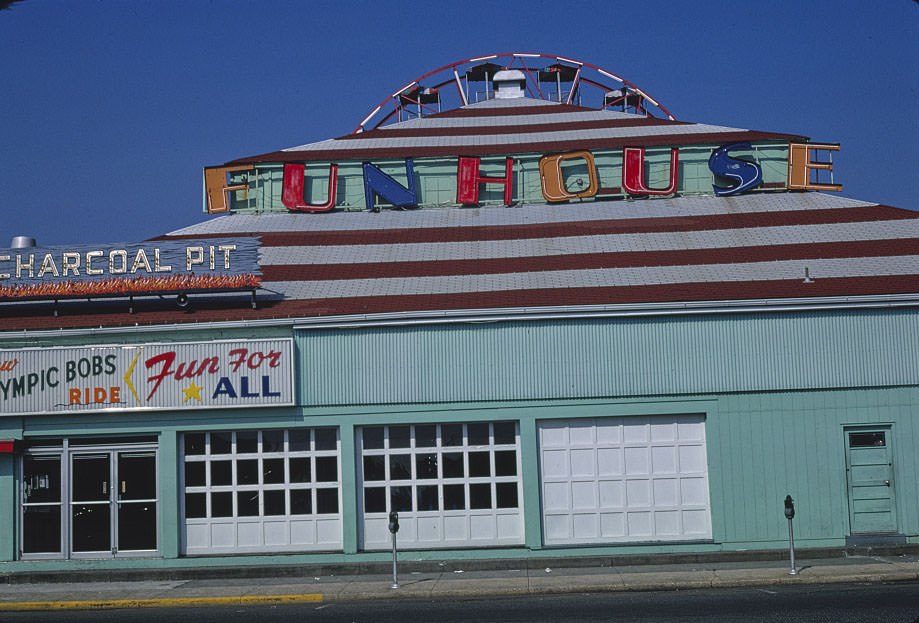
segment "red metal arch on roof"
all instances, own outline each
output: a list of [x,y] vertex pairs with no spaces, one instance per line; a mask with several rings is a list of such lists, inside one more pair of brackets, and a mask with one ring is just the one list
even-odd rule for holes
[[[511,59],[499,67],[521,69],[527,77],[527,89],[531,97],[547,99],[539,85],[539,73],[548,70],[567,74],[564,82],[571,82],[571,87],[565,103],[571,103],[576,94],[580,97],[580,89],[583,84],[602,90],[600,105],[587,107],[602,109],[617,103],[622,103],[648,115],[654,109],[670,120],[677,120],[671,113],[645,91],[619,75],[589,63],[561,56],[541,53],[525,53],[509,52],[475,57],[448,64],[427,73],[411,81],[382,100],[360,123],[351,133],[357,133],[383,125],[406,106],[414,106],[418,115],[440,111],[425,101],[425,96],[436,97],[440,103],[440,89],[452,83],[456,85],[460,106],[468,103],[463,87],[469,83],[459,76],[462,67],[464,78],[468,71],[485,63],[490,63],[496,59]],[[608,103],[603,94],[623,89],[623,98]],[[531,67],[526,64],[530,59],[545,59],[553,62],[549,66]],[[393,108],[380,119],[371,125],[370,123],[388,107]],[[434,78],[433,84],[425,86],[421,82]],[[615,82],[612,86],[606,83],[609,79]],[[443,73],[445,77],[435,78],[439,74]],[[566,79],[568,75],[574,75],[571,80]],[[520,67],[514,67],[519,61]],[[557,94],[561,98],[559,87]]]

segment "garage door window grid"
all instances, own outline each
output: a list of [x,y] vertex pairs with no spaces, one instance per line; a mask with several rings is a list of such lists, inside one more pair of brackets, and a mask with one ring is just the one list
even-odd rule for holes
[[184,505],[186,519],[206,518],[300,515],[327,515],[339,513],[340,477],[337,428],[304,429],[195,433],[183,434],[185,498]]
[[364,513],[447,511],[514,508],[519,507],[519,458],[517,450],[516,422],[481,423],[428,424],[367,427],[362,428],[362,464]]

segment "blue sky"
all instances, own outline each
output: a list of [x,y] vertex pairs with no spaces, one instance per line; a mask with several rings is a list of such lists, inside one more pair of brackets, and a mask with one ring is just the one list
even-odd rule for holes
[[814,140],[843,144],[834,159],[841,195],[919,210],[913,187],[919,174],[919,4],[911,0],[835,0],[747,2],[708,1],[488,2],[477,1],[408,3],[161,0],[155,2],[26,0],[0,12],[0,162],[5,179],[0,201],[0,248],[15,235],[32,235],[41,246],[142,240],[202,220],[202,167],[348,133],[387,95],[422,74],[455,61],[496,52],[545,52],[585,61],[618,73],[652,95],[680,120],[807,135]]

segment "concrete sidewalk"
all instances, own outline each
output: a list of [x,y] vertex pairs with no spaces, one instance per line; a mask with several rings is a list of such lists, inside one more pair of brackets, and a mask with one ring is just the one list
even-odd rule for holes
[[581,592],[644,591],[837,583],[919,581],[919,555],[893,555],[797,560],[798,575],[790,575],[788,562],[775,560],[759,561],[667,564],[634,566],[588,566],[534,569],[526,567],[467,571],[455,568],[449,571],[400,571],[398,589],[392,588],[392,574],[333,575],[306,577],[215,578],[176,579],[124,581],[85,581],[0,584],[0,611],[119,608],[298,602],[326,602],[346,600],[409,598],[469,598],[511,595]]

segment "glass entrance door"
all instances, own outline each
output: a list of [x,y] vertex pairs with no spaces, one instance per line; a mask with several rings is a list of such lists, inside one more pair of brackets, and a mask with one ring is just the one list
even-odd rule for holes
[[155,451],[126,451],[112,450],[103,452],[96,451],[88,452],[76,451],[71,454],[71,501],[70,505],[71,551],[75,557],[92,557],[126,555],[157,551],[157,488]]
[[117,527],[115,549],[116,553],[120,551],[156,550],[157,525],[156,516],[156,459],[154,452],[117,452]]
[[111,453],[76,453],[72,455],[71,472],[71,486],[72,494],[71,509],[72,549],[73,553],[94,552],[110,552],[114,554],[111,536]]
[[122,437],[113,438],[41,439],[29,442],[18,465],[21,483],[19,523],[19,552],[22,559],[101,558],[153,556],[158,553],[158,459],[156,437]]

